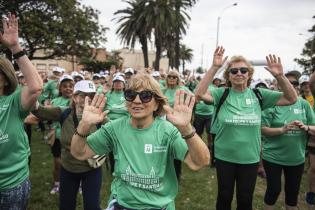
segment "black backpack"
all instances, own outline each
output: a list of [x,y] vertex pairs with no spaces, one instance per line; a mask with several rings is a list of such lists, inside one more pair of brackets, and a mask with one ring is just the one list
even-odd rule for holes
[[[221,108],[221,107],[225,101],[230,91],[230,88],[225,88],[224,92],[220,99],[214,116],[214,121],[213,119],[212,124],[214,124],[214,123]],[[252,89],[256,96],[259,102],[260,107],[262,110],[263,103],[263,99],[261,94],[259,90],[255,88],[253,89]]]

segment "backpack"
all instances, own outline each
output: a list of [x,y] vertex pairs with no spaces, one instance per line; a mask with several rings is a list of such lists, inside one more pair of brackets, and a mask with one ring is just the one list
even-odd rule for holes
[[[214,116],[214,121],[213,119],[212,124],[214,124],[214,123],[221,108],[221,107],[225,101],[230,91],[230,88],[225,88],[224,92],[220,99]],[[258,89],[254,88],[255,89],[252,89],[255,94],[255,95],[257,98],[258,99],[261,110],[262,110],[263,103],[263,99],[261,93]]]
[[[90,167],[94,168],[98,168],[99,167],[105,162],[106,158],[106,154],[102,155],[95,155],[87,160]],[[60,119],[60,124],[62,127],[62,125],[73,109],[72,108],[68,108],[63,111],[61,116]],[[78,120],[75,114],[73,116],[73,120],[75,128],[78,126]],[[101,126],[101,123],[100,123],[96,125],[96,126],[98,130]]]

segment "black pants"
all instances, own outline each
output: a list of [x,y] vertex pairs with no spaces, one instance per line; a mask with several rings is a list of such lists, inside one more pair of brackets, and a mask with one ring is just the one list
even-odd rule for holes
[[285,201],[286,205],[291,206],[297,206],[297,202],[299,191],[302,176],[304,168],[304,163],[296,166],[286,166],[273,163],[263,160],[264,167],[267,177],[267,187],[264,199],[264,202],[269,205],[274,205],[276,202],[281,191],[281,181],[282,169],[284,173],[285,183]]
[[231,210],[231,203],[233,198],[234,190],[234,186],[236,182],[236,185],[237,210],[252,210],[252,205],[253,195],[255,187],[256,182],[257,174],[258,163],[250,164],[240,164],[228,162],[217,159],[216,160],[217,177],[218,189],[218,193],[216,207],[217,210]]

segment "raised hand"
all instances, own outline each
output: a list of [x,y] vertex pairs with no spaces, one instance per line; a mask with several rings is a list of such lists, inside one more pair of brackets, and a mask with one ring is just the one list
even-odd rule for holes
[[105,108],[106,99],[104,95],[102,94],[96,94],[93,99],[90,105],[89,103],[89,99],[87,95],[85,99],[85,104],[82,117],[82,120],[90,125],[95,125],[104,121],[105,117],[109,111],[108,110],[103,112],[104,106]]
[[170,106],[166,105],[163,108],[165,109],[167,118],[169,121],[181,131],[183,131],[190,126],[191,116],[192,118],[192,112],[195,102],[195,98],[193,94],[188,93],[183,90],[177,90],[176,92],[174,106],[173,110]]
[[222,46],[218,46],[220,47],[217,47],[214,53],[213,58],[213,62],[212,66],[218,69],[225,63],[228,57],[229,56],[224,57],[224,60],[223,58],[225,50]]
[[14,16],[16,15],[11,15],[9,12],[7,20],[6,18],[4,18],[2,19],[3,29],[3,33],[0,33],[0,40],[2,44],[3,44],[11,50],[19,46],[18,37],[18,19]]
[[281,61],[280,57],[276,57],[276,55],[270,55],[266,56],[267,65],[269,66],[265,67],[265,69],[266,69],[275,77],[276,77],[280,76],[284,74],[283,67],[281,63]]

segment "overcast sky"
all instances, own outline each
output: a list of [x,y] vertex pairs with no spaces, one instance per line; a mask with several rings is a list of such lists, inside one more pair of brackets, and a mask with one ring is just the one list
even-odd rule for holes
[[[191,19],[187,33],[183,40],[184,44],[193,49],[194,57],[192,63],[187,65],[188,68],[196,68],[201,65],[205,68],[209,67],[216,42],[217,24],[218,16],[221,16],[219,40],[219,45],[223,45],[226,49],[226,55],[242,55],[251,60],[264,60],[266,54],[273,53],[279,55],[286,70],[297,69],[302,69],[292,60],[300,56],[305,42],[312,36],[307,30],[311,28],[315,23],[315,19],[311,17],[315,15],[315,0],[242,0],[236,1],[226,0],[199,0],[195,6],[189,12]],[[112,19],[114,18],[113,13],[119,9],[125,8],[127,4],[119,0],[81,0],[83,4],[89,5],[97,9],[101,12],[100,17],[100,23],[105,26],[111,28],[106,34],[108,41],[105,45],[107,50],[118,49],[122,47],[118,38],[115,34],[117,24]],[[255,77],[270,77],[263,68],[256,68],[256,73]],[[225,10],[223,9],[236,2],[239,4]]]

